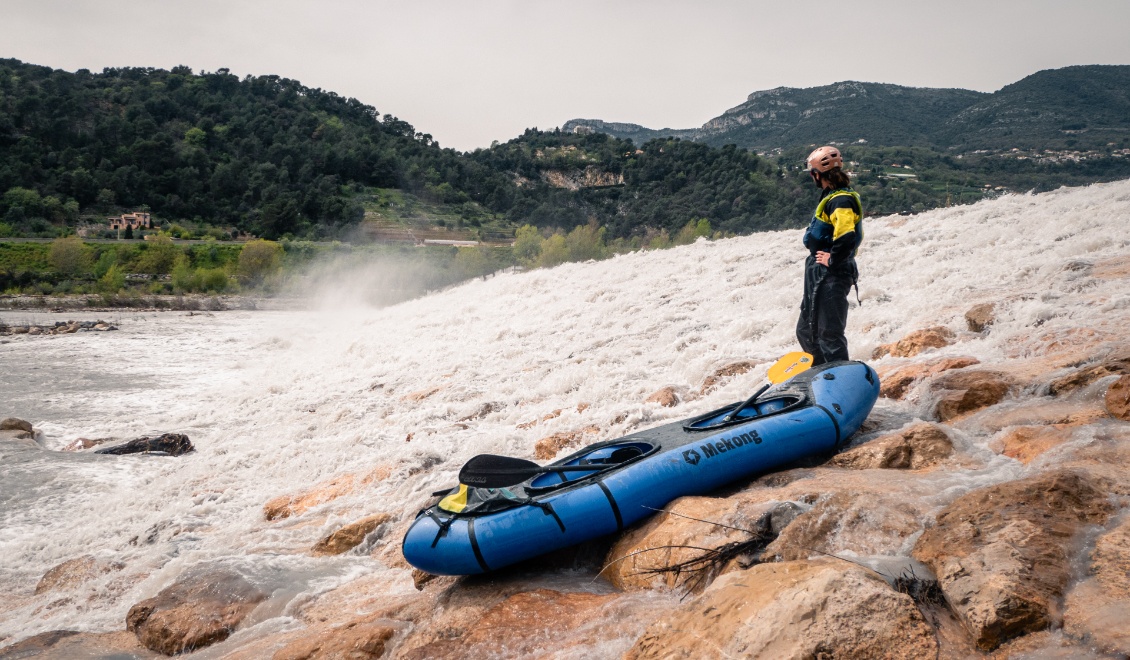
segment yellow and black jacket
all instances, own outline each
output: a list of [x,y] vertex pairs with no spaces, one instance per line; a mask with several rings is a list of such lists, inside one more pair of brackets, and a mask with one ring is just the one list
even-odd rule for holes
[[813,255],[818,251],[831,252],[830,268],[834,269],[845,264],[853,258],[863,238],[863,214],[860,196],[849,187],[824,192],[803,239],[804,245]]

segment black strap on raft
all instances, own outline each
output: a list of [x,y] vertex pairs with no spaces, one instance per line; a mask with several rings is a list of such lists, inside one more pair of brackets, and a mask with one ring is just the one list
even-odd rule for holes
[[538,502],[530,498],[525,504],[537,507],[541,509],[545,515],[552,515],[558,524],[563,534],[566,530],[566,527],[561,519],[555,511],[551,503],[547,502]]
[[439,528],[437,533],[431,545],[432,548],[436,547],[441,537],[445,536],[448,532],[455,519],[453,516],[446,519],[442,519],[430,508],[424,512],[436,522]]

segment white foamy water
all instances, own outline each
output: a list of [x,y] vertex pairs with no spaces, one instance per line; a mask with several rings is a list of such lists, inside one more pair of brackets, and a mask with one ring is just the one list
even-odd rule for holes
[[[101,314],[121,324],[119,332],[12,338],[0,346],[0,416],[23,417],[45,433],[45,448],[56,451],[77,437],[126,439],[161,432],[184,432],[197,452],[183,457],[99,456],[0,446],[0,586],[8,596],[0,605],[0,637],[16,639],[47,630],[121,630],[129,606],[154,594],[192,566],[219,561],[276,592],[259,625],[266,632],[284,627],[296,603],[363,574],[387,572],[390,592],[413,589],[408,573],[360,553],[327,559],[305,553],[322,535],[370,513],[389,512],[409,520],[434,490],[450,485],[463,461],[479,452],[531,457],[536,439],[596,425],[586,442],[605,439],[743,399],[764,380],[766,365],[730,380],[707,396],[694,397],[704,378],[728,363],[752,359],[767,363],[794,349],[804,253],[799,231],[784,231],[488,278],[386,309],[353,308],[335,294],[331,306],[311,312],[135,313]],[[1038,337],[1081,326],[1123,337],[1130,318],[1130,293],[1121,281],[1093,277],[1085,266],[1127,254],[1130,181],[1030,196],[1020,195],[908,217],[868,219],[860,263],[863,306],[851,308],[848,332],[853,357],[866,358],[876,346],[933,324],[964,330],[963,313],[975,303],[997,301],[997,323],[987,336],[967,334],[940,354],[972,355],[986,362],[1021,356]],[[970,488],[1022,474],[1020,464],[987,450],[988,437],[972,433],[957,440],[973,462],[968,469],[923,478],[923,501],[936,509]],[[388,466],[392,476],[288,520],[265,522],[263,503],[344,473],[362,473]],[[34,596],[35,585],[49,567],[86,554],[125,565],[80,586]],[[876,412],[909,420],[922,415],[926,402],[880,402]],[[671,409],[643,403],[650,393],[673,385],[686,401]],[[12,323],[34,315],[5,311],[0,318]],[[559,415],[526,429],[518,426],[561,410]],[[98,317],[71,312],[51,319]]]

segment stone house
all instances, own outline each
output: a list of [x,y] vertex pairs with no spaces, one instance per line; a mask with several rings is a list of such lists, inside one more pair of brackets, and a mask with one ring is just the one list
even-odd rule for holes
[[151,214],[144,212],[137,212],[124,214],[118,217],[112,217],[108,219],[111,230],[122,230],[128,227],[135,230],[142,229],[152,229]]

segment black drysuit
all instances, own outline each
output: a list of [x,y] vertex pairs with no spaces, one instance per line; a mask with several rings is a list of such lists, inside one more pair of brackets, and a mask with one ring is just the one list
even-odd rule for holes
[[[814,366],[827,362],[850,359],[845,332],[848,310],[848,293],[859,276],[854,255],[862,239],[862,210],[859,196],[848,187],[824,192],[804,238],[804,243],[810,252],[805,264],[804,292],[796,332],[802,350],[812,354]],[[816,263],[817,250],[831,253],[830,266],[826,267]]]

